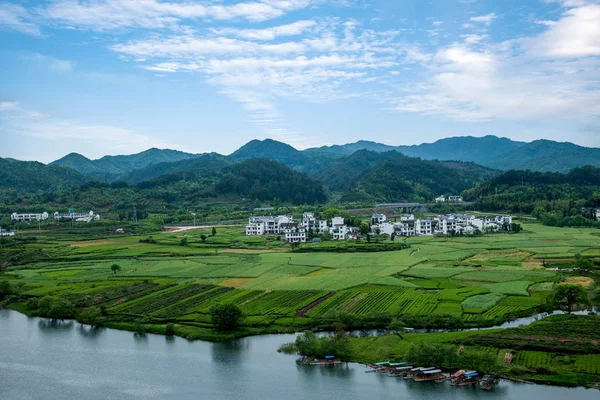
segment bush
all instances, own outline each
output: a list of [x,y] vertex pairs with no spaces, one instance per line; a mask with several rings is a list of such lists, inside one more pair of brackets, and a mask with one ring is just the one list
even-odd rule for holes
[[85,308],[79,315],[79,321],[83,323],[88,324],[92,326],[101,326],[101,320],[102,312],[99,307],[94,306],[94,307]]
[[213,324],[222,330],[233,330],[239,327],[243,318],[243,312],[237,305],[233,304],[217,304],[212,306],[210,310],[211,319]]
[[174,324],[170,323],[168,323],[165,328],[165,335],[170,336],[176,335],[175,334],[175,328]]

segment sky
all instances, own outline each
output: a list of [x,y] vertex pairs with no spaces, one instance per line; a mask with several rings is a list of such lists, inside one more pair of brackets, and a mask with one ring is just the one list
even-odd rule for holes
[[0,157],[49,162],[74,151],[93,159],[109,154],[132,154],[152,147],[229,154],[251,139],[271,138],[291,144],[298,149],[368,140],[394,145],[417,144],[451,136],[482,136],[490,134],[524,141],[551,139],[600,148],[600,0],[205,0],[0,0]]

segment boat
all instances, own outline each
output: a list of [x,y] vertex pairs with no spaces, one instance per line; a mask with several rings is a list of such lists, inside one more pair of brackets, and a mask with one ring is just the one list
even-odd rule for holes
[[422,371],[436,369],[434,368],[428,368],[422,367],[419,367],[411,369],[404,375],[404,379],[412,379],[413,376],[418,373]]
[[315,359],[308,363],[308,365],[314,366],[319,365],[326,366],[330,366],[342,364],[342,361],[339,360],[334,357],[336,356],[325,356],[325,358],[323,359]]
[[495,388],[496,385],[500,382],[500,378],[498,376],[492,375],[485,375],[479,383],[479,385],[480,389],[484,390],[489,391]]
[[474,385],[478,383],[480,379],[479,373],[475,371],[467,371],[461,370],[456,372],[456,373],[452,375],[452,381],[451,385],[457,387],[470,385]]
[[429,369],[417,371],[412,377],[413,381],[417,382],[436,381],[441,380],[441,379],[445,380],[445,376],[442,371],[442,370],[433,368],[435,369]]
[[390,372],[389,375],[391,376],[398,377],[402,377],[406,376],[413,367],[411,366],[402,366],[404,367],[399,367],[395,369],[395,371]]

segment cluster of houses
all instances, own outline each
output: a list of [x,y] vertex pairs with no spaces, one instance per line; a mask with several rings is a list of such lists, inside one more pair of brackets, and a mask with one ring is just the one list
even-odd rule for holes
[[[441,235],[471,235],[477,232],[495,232],[509,229],[512,222],[512,216],[493,216],[477,217],[467,214],[461,214],[441,215],[436,217],[418,218],[411,214],[402,215],[394,221],[388,221],[386,214],[373,214],[371,221],[371,234],[384,235],[391,237],[401,236],[405,237],[414,236]],[[271,216],[256,216],[250,217],[246,230],[246,235],[250,236],[273,235],[281,235],[283,240],[290,243],[304,243],[309,239],[310,233],[314,236],[329,234],[333,240],[357,240],[361,238],[361,232],[360,228],[347,225],[343,217],[333,217],[330,222],[318,219],[311,213],[304,213],[300,221],[295,221],[293,216],[289,215]],[[314,241],[321,241],[317,237]]]
[[[87,213],[75,213],[77,212],[62,213],[56,212],[52,215],[55,221],[61,221],[68,220],[66,221],[85,222],[98,221],[100,218],[100,214],[95,214],[92,210]],[[43,221],[48,220],[50,216],[46,211],[42,213],[21,213],[23,214],[15,213],[11,213],[11,220],[19,222],[28,222]]]
[[462,196],[449,196],[447,197],[443,195],[441,195],[434,200],[437,202],[450,202],[461,203],[464,201]]
[[388,221],[384,214],[374,214],[372,220],[371,231],[378,234],[382,234],[388,236],[405,236],[452,235],[471,235],[477,232],[496,232],[509,229],[512,222],[512,216],[492,216],[478,217],[468,214],[460,214],[440,215],[436,217],[418,218],[411,214],[402,215],[397,221]]

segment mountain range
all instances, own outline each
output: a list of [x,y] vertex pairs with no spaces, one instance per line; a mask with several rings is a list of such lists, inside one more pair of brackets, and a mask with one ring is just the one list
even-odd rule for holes
[[[390,146],[376,142],[364,141],[343,145],[327,146],[300,151],[287,144],[272,140],[252,140],[227,157],[216,153],[194,154],[171,150],[150,149],[134,155],[106,156],[94,161],[74,152],[48,165],[0,158],[0,190],[8,201],[36,198],[58,198],[75,203],[84,197],[97,199],[106,197],[102,204],[123,203],[142,198],[148,204],[174,205],[200,198],[220,198],[268,201],[277,199],[298,204],[324,201],[326,192],[336,193],[342,202],[430,201],[439,195],[464,194],[473,199],[491,196],[483,188],[506,170],[511,171],[525,169],[538,173],[563,174],[583,165],[600,166],[600,149],[544,140],[528,143],[492,136],[479,137],[454,137],[416,146]],[[107,191],[115,189],[118,193],[112,201]],[[500,187],[500,193],[514,190],[507,187]],[[69,193],[68,187],[86,194]],[[289,190],[293,187],[299,189],[296,194]]]
[[150,149],[140,153],[126,156],[106,156],[96,160],[91,160],[79,154],[73,153],[51,163],[50,165],[68,167],[93,178],[105,181],[125,180],[132,183],[159,176],[163,173],[172,170],[177,170],[178,166],[169,164],[207,156],[226,162],[237,162],[252,158],[262,158],[278,161],[291,168],[315,176],[325,174],[325,170],[338,160],[350,156],[360,150],[366,150],[377,153],[386,153],[394,151],[410,157],[416,157],[426,160],[439,160],[473,162],[489,168],[501,170],[524,169],[542,172],[567,172],[574,168],[587,165],[600,166],[600,148],[591,148],[580,146],[567,142],[558,142],[547,140],[539,140],[527,143],[494,136],[474,137],[465,136],[442,139],[435,142],[409,146],[392,146],[370,141],[361,141],[354,143],[313,148],[300,151],[289,145],[271,139],[250,141],[229,156],[221,156],[215,153],[207,154],[194,154],[171,150]]

